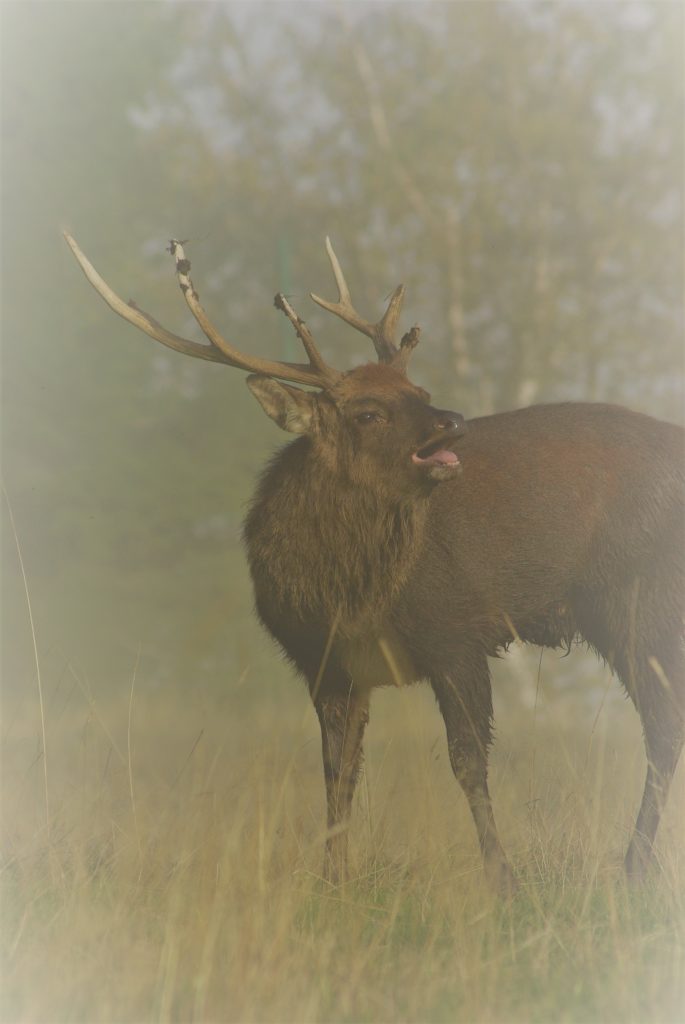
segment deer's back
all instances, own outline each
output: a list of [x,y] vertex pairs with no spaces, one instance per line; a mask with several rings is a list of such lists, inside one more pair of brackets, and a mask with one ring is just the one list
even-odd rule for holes
[[683,573],[683,477],[685,434],[680,428],[617,406],[574,404],[543,406],[471,420],[458,449],[463,469],[459,477],[434,490],[423,547],[396,612],[401,631],[420,638],[420,647],[437,652],[445,642],[450,649],[455,637],[479,642],[492,652],[518,632],[523,638],[553,645],[569,641],[577,628],[569,607],[570,596],[582,590],[622,587],[637,576],[657,580],[672,602],[680,599]]

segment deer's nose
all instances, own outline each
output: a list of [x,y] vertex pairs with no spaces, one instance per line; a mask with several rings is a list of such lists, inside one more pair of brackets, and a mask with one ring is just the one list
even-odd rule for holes
[[436,414],[434,420],[434,426],[436,430],[444,430],[456,433],[464,431],[464,417],[460,414],[455,412],[443,410],[436,410]]

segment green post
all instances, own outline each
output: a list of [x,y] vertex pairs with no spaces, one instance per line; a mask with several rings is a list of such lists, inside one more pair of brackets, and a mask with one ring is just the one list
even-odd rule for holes
[[[291,248],[289,235],[282,233],[278,236],[277,249],[279,290],[288,297],[292,287],[291,268]],[[301,361],[296,338],[292,328],[285,317],[281,317],[281,343],[282,357],[285,361],[294,362]]]

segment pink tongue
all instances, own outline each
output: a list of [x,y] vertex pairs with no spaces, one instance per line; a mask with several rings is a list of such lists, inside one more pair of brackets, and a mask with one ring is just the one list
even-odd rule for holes
[[460,461],[454,452],[445,450],[440,450],[421,460],[421,462],[426,463],[444,465],[452,465],[456,464]]

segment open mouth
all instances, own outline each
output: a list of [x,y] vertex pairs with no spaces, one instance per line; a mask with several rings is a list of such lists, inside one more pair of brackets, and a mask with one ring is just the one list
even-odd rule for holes
[[460,461],[455,452],[444,448],[445,439],[444,436],[438,439],[435,439],[425,445],[412,454],[412,460],[416,465],[423,466],[453,468],[460,465]]

